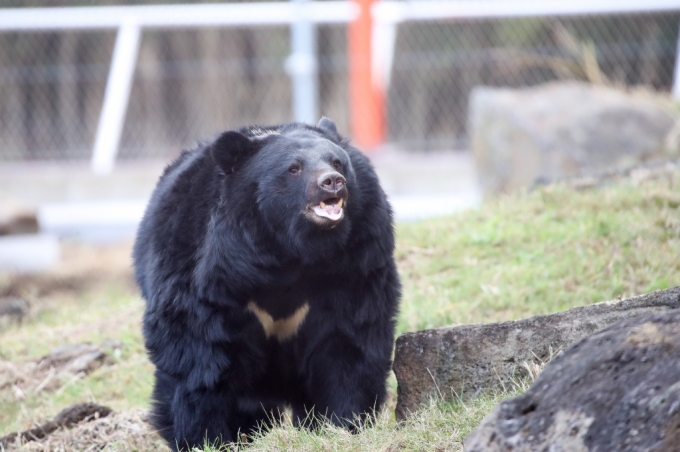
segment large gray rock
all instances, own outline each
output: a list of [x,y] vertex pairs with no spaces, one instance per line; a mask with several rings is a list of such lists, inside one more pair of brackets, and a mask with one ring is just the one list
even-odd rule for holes
[[402,419],[428,401],[432,397],[440,394],[446,398],[453,398],[453,391],[463,396],[472,396],[487,388],[512,387],[512,379],[527,375],[522,363],[539,363],[547,360],[551,353],[563,350],[575,342],[618,321],[634,317],[663,313],[680,307],[680,286],[621,301],[599,303],[589,306],[574,308],[564,312],[514,321],[493,324],[447,327],[404,334],[397,339],[393,366],[398,382],[397,418]]
[[521,396],[500,403],[465,440],[464,450],[468,452],[597,451],[637,452],[641,451],[676,452],[680,450],[680,310],[660,315],[633,319],[616,324],[577,343],[548,364],[527,392]]
[[673,127],[674,120],[667,106],[651,96],[635,95],[611,88],[576,82],[556,82],[532,88],[512,89],[480,87],[473,90],[470,99],[470,128],[471,144],[484,194],[489,195],[530,187],[537,182],[548,182],[570,176],[597,173],[619,167],[630,166],[647,159],[666,155],[664,140]]

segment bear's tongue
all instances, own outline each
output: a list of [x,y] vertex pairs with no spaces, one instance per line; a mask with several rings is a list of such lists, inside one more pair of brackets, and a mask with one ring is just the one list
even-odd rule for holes
[[335,221],[339,220],[342,216],[343,210],[341,206],[336,204],[326,204],[322,203],[317,206],[313,206],[312,208],[316,215],[327,218],[331,220]]

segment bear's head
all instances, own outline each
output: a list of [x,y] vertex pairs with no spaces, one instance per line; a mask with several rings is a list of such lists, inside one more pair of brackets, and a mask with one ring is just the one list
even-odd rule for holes
[[340,136],[333,121],[325,117],[314,127],[296,123],[275,127],[252,127],[223,133],[211,146],[210,151],[212,158],[225,175],[230,198],[239,198],[232,201],[240,204],[242,214],[253,214],[258,216],[261,223],[284,244],[300,248],[331,244],[346,241],[350,226],[349,211],[356,179],[346,142]]

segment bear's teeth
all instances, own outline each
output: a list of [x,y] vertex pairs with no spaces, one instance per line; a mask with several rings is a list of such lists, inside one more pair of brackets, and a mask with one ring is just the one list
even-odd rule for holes
[[324,202],[322,202],[324,201],[320,202],[320,207],[323,209],[325,209],[326,206]]
[[343,203],[343,199],[341,198],[340,198],[337,204],[337,207],[342,208]]

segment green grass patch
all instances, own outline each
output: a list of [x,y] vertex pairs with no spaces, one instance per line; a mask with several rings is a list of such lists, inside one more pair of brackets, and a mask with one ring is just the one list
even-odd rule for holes
[[[336,451],[340,452],[389,451],[462,451],[462,440],[500,400],[518,393],[514,392],[503,394],[481,395],[473,403],[432,401],[429,405],[398,425],[391,411],[382,410],[377,417],[366,425],[359,427],[358,432],[354,434],[328,423],[316,430],[297,429],[289,423],[279,427],[262,430],[254,435],[251,442],[241,449],[254,452],[285,451],[320,452]],[[205,445],[203,452],[229,452],[233,450],[229,446]]]
[[[75,403],[90,401],[100,403],[117,410],[148,406],[150,401],[150,390],[153,379],[153,367],[147,358],[141,334],[141,317],[143,310],[143,303],[136,294],[123,293],[116,287],[108,287],[103,292],[91,291],[75,297],[60,297],[50,302],[30,320],[20,325],[11,326],[0,333],[0,359],[17,363],[38,359],[57,346],[87,342],[99,344],[106,339],[112,338],[121,341],[123,346],[119,354],[114,354],[115,365],[100,367],[84,379],[60,379],[58,391],[25,392],[20,396],[8,387],[0,391],[0,433],[26,429],[50,419],[65,407]],[[34,378],[30,373],[21,378]]]
[[576,191],[566,186],[550,186],[529,194],[503,198],[478,209],[450,217],[399,226],[397,255],[404,289],[399,326],[399,331],[410,331],[452,324],[484,323],[509,320],[560,311],[576,306],[644,293],[677,285],[680,281],[680,262],[677,252],[680,247],[680,212],[674,200],[680,196],[680,182],[677,173],[672,177],[636,185],[625,183],[588,191]]

